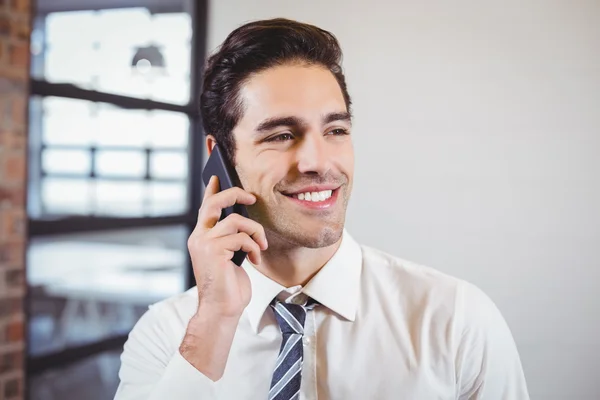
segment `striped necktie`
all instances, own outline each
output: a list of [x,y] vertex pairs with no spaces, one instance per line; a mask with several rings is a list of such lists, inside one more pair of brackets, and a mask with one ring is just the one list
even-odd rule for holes
[[271,400],[298,400],[300,394],[301,374],[303,359],[303,344],[302,339],[304,332],[304,325],[307,311],[313,309],[318,303],[309,297],[304,304],[297,304],[285,303],[275,300],[270,304],[274,310],[274,314],[282,332],[283,338],[272,379],[268,399]]

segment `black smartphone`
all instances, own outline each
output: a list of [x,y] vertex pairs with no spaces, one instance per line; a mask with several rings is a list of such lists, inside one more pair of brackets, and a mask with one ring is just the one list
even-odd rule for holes
[[[220,149],[217,143],[212,150],[203,171],[202,176],[205,186],[206,186],[213,175],[217,176],[219,180],[219,192],[235,186],[242,187],[235,170],[226,159]],[[233,213],[237,213],[248,218],[248,213],[246,207],[240,203],[223,209],[219,221]],[[232,260],[236,265],[240,266],[248,254],[241,250],[234,253]]]

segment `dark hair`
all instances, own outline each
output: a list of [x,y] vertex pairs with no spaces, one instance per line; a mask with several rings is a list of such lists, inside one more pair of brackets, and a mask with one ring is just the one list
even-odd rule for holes
[[233,162],[235,155],[235,144],[232,131],[243,115],[243,105],[239,95],[240,87],[251,75],[277,65],[297,62],[323,66],[333,74],[341,88],[348,112],[350,112],[351,100],[347,90],[345,79],[341,66],[342,52],[336,37],[327,31],[312,25],[282,18],[250,22],[232,31],[215,54],[208,59],[203,81],[200,103],[200,108],[205,134],[212,134],[229,160]]

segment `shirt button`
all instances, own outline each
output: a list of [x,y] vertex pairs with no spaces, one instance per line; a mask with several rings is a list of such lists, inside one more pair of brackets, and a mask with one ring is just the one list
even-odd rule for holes
[[304,345],[307,346],[311,343],[311,341],[309,337],[304,337],[303,340]]

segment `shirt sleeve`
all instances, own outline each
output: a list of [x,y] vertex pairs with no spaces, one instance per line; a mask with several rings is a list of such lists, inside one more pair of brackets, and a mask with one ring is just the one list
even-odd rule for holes
[[162,400],[166,399],[191,400],[207,400],[218,399],[218,390],[219,382],[214,382],[193,367],[179,352],[179,347],[182,338],[177,335],[169,324],[171,316],[168,311],[157,307],[151,307],[139,320],[130,333],[121,356],[121,367],[119,373],[120,382],[114,400]]
[[499,310],[489,297],[477,287],[465,282],[458,297],[458,307],[463,310],[459,333],[460,340],[457,355],[457,386],[459,391],[458,400],[529,400],[529,396],[523,369],[514,339],[506,322]]

